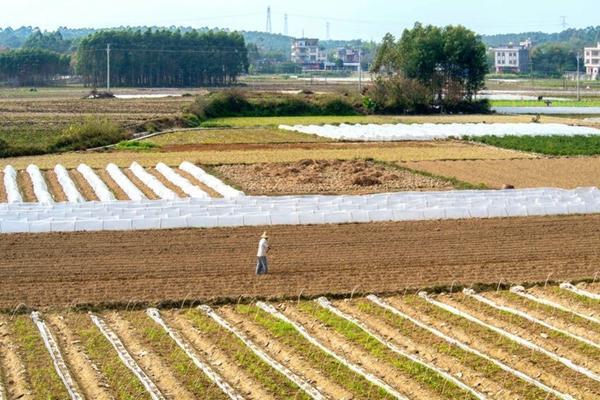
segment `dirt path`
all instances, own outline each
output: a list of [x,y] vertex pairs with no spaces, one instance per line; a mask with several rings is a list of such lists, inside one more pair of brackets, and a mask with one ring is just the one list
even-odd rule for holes
[[169,189],[176,193],[179,198],[188,198],[189,196],[178,186],[174,184],[170,181],[162,174],[154,168],[146,168],[146,171],[154,176],[165,186]]
[[4,183],[4,172],[0,170],[0,203],[4,203],[7,202],[7,195]]
[[244,331],[253,342],[260,346],[272,357],[284,365],[316,386],[323,394],[328,396],[332,399],[348,399],[352,398],[352,394],[336,383],[325,377],[321,371],[319,371],[318,366],[313,366],[306,362],[305,358],[284,344],[279,342],[274,338],[264,329],[251,322],[248,318],[236,313],[231,307],[223,307],[218,310],[226,319]]
[[299,295],[400,292],[405,289],[480,283],[544,281],[549,273],[557,280],[582,278],[593,274],[600,259],[599,215],[586,216],[358,224],[301,226],[276,226],[268,228],[271,237],[270,274],[259,278],[254,275],[256,244],[264,227],[221,228],[209,229],[3,235],[0,241],[0,309],[15,307],[21,303],[36,307],[86,304],[127,303],[133,300],[153,303],[168,300],[180,302],[185,299],[199,301],[228,298],[236,300],[240,297],[282,297],[295,298]]
[[127,168],[123,168],[122,171],[130,180],[147,198],[151,200],[156,200],[160,198],[134,174]]
[[224,197],[208,186],[201,182],[189,173],[188,172],[181,169],[175,169],[176,172],[182,176],[187,179],[194,185],[198,187],[202,190],[210,195],[210,197],[216,198],[220,198]]
[[71,169],[69,173],[80,193],[81,193],[85,200],[90,201],[97,201],[99,200],[96,194],[91,186],[83,176],[80,172],[75,169]]
[[63,317],[55,314],[47,314],[46,320],[59,344],[63,355],[71,373],[86,396],[90,399],[108,400],[112,398],[110,394],[106,389],[106,385],[103,378],[98,369],[84,352],[79,341],[74,336],[72,332],[65,322]]
[[450,296],[440,296],[436,299],[451,305],[472,315],[481,320],[506,331],[517,335],[543,348],[556,354],[570,359],[577,364],[583,366],[596,373],[600,373],[600,365],[597,360],[600,360],[600,350],[594,348],[583,344],[577,340],[560,335],[537,324],[532,323],[520,317],[512,315],[507,316],[501,312],[467,297],[461,294]]
[[427,303],[423,300],[395,297],[387,300],[394,306],[415,318],[419,319],[435,327],[448,335],[464,342],[482,352],[502,361],[513,368],[521,371],[560,391],[571,394],[583,399],[594,399],[597,395],[591,391],[589,387],[579,384],[582,382],[589,383],[585,377],[574,372],[568,372],[564,366],[553,361],[542,355],[515,344],[511,341],[461,318],[452,316],[448,313],[437,310],[434,306]]
[[20,170],[17,174],[17,183],[22,194],[23,200],[25,202],[37,202],[37,198],[34,192],[33,185],[31,178],[28,173],[24,170]]
[[141,344],[140,339],[134,328],[130,323],[115,312],[112,312],[105,315],[106,320],[121,339],[132,356],[140,366],[148,375],[167,398],[176,399],[187,399],[191,400],[195,397],[186,390],[183,384],[177,380],[159,357]]
[[18,354],[18,350],[12,341],[5,316],[0,316],[0,379],[4,378],[3,383],[9,399],[29,398],[31,394],[24,365]]
[[104,169],[98,169],[94,171],[99,177],[108,187],[112,191],[115,196],[116,200],[130,200],[126,193],[124,192]]
[[598,327],[588,321],[569,313],[553,310],[547,307],[509,293],[486,292],[482,294],[488,298],[499,304],[517,309],[528,313],[534,317],[545,321],[563,330],[576,334],[593,341],[600,343],[600,327]]
[[53,198],[55,202],[66,202],[67,198],[62,188],[54,171],[52,170],[48,170],[42,172],[48,186],[48,189]]
[[241,393],[249,399],[266,399],[275,400],[272,395],[265,391],[263,387],[240,367],[237,362],[226,355],[225,352],[216,345],[212,338],[202,334],[196,329],[195,329],[190,321],[182,315],[176,312],[162,313],[170,324],[182,334],[193,346],[200,356],[208,362],[221,376]]
[[382,379],[385,382],[397,390],[411,398],[428,399],[444,399],[439,394],[429,389],[418,384],[414,378],[408,377],[399,370],[387,362],[383,362],[375,357],[361,346],[350,342],[345,337],[333,330],[323,325],[315,319],[294,307],[288,306],[285,311],[285,314],[305,327],[310,334],[330,349],[346,357],[349,361],[353,362]]
[[[487,378],[481,369],[476,369],[466,363],[464,359],[459,359],[443,353],[435,349],[440,345],[441,341],[425,334],[420,341],[416,341],[402,334],[394,327],[369,313],[361,311],[354,303],[346,301],[335,302],[335,306],[366,324],[372,331],[395,343],[408,352],[415,354],[439,368],[455,376],[460,376],[460,379],[468,385],[493,398],[511,400],[518,396],[515,392],[510,391],[498,381]],[[507,374],[502,376],[504,382],[516,380]],[[422,331],[418,327],[414,327],[414,335]],[[476,367],[482,367],[479,363]]]

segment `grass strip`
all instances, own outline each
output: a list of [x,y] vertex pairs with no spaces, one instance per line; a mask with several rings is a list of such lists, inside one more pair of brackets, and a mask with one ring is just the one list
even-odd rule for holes
[[325,353],[302,337],[292,325],[278,319],[255,306],[240,304],[236,306],[236,311],[241,314],[250,317],[260,326],[269,332],[274,338],[303,356],[304,358],[321,371],[330,379],[359,398],[378,399],[389,399],[393,398],[384,390],[372,384],[363,377],[355,373],[331,356]]
[[411,322],[389,311],[375,305],[369,301],[361,299],[356,301],[356,305],[358,309],[375,317],[379,318],[392,327],[401,335],[409,338],[418,343],[424,343],[437,353],[444,354],[457,360],[462,364],[479,373],[488,379],[497,382],[501,382],[504,387],[516,396],[520,398],[544,398],[548,393],[534,386],[524,382],[490,362],[476,355],[463,350],[456,346],[450,344],[427,331],[415,325]]
[[210,337],[215,343],[222,350],[254,379],[276,398],[288,398],[309,400],[311,398],[297,386],[283,375],[272,368],[251,351],[244,343],[232,334],[226,331],[210,318],[195,310],[188,310],[185,315],[201,333]]
[[300,309],[315,317],[328,327],[332,328],[343,336],[352,343],[356,343],[363,347],[373,356],[379,360],[389,363],[412,379],[429,388],[443,397],[450,399],[475,399],[473,395],[464,391],[438,374],[426,367],[409,359],[399,356],[391,351],[383,344],[365,332],[356,325],[317,305],[316,303],[310,301],[300,303]]
[[192,393],[199,398],[210,399],[229,399],[221,390],[221,389],[207,378],[204,373],[195,366],[193,362],[177,345],[162,328],[151,320],[142,312],[126,312],[121,314],[135,329],[142,340],[142,344],[150,349],[159,356],[174,373],[176,378]]
[[516,136],[510,135],[501,137],[489,136],[472,137],[468,136],[463,138],[468,140],[502,148],[528,152],[557,156],[588,156],[600,154],[600,136],[586,136],[582,135],[572,136],[563,136],[559,135],[545,136]]
[[40,335],[38,330],[28,315],[21,315],[16,317],[9,325],[20,355],[23,361],[32,392],[32,397],[36,399],[64,399],[70,397],[62,382],[57,374],[52,361]]
[[86,314],[81,313],[79,314],[69,314],[66,318],[68,325],[72,327],[74,334],[81,338],[81,343],[87,355],[98,368],[107,382],[110,392],[116,399],[129,400],[150,399],[149,395],[142,384],[122,362],[110,343],[104,336],[93,324]]

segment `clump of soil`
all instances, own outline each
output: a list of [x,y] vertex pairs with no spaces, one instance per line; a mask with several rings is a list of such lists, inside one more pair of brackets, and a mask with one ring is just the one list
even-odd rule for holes
[[371,161],[357,160],[318,160],[307,159],[292,163],[265,163],[250,165],[227,165],[216,167],[216,172],[231,182],[236,184],[249,194],[290,194],[321,193],[325,194],[354,193],[368,193],[394,191],[412,191],[445,190],[453,189],[452,184],[443,180],[424,176]]

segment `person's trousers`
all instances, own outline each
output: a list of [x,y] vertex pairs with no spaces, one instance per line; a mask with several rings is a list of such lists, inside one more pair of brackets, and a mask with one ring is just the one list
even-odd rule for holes
[[257,257],[256,274],[259,275],[267,274],[268,272],[268,264],[266,255],[261,257]]

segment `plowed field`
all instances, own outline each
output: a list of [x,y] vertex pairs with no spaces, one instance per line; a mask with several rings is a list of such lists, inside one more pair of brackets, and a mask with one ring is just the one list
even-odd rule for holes
[[580,187],[600,186],[600,157],[587,157],[585,158],[556,158],[493,160],[473,160],[408,162],[400,164],[414,169],[440,175],[451,177],[473,184],[478,184],[482,183],[489,187],[498,188],[507,183],[519,188],[548,187],[558,187],[568,189]]
[[271,274],[260,278],[254,275],[256,247],[262,228],[224,228],[205,230],[192,230],[5,235],[0,243],[0,308],[14,308],[20,304],[35,307],[136,302],[159,303],[165,301],[236,299],[241,296],[280,297],[295,297],[299,295],[340,294],[355,292],[390,292],[441,285],[508,282],[522,283],[535,281],[592,278],[600,265],[600,215],[587,216],[336,225],[274,227],[270,230],[273,249],[270,256]]

